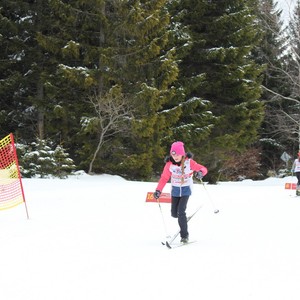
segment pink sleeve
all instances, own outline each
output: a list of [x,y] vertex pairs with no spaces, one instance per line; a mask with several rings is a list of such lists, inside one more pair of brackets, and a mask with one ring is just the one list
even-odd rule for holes
[[197,163],[197,162],[192,159],[190,161],[190,166],[193,171],[198,171],[196,172],[201,171],[203,174],[204,177],[208,172],[207,168],[206,167],[202,165]]
[[172,164],[169,162],[165,164],[163,171],[161,175],[160,179],[156,188],[156,190],[158,190],[162,192],[162,191],[166,184],[169,180],[171,176],[170,168],[170,164]]

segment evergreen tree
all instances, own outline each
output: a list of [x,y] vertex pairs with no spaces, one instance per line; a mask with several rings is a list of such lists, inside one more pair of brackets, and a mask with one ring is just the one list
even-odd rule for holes
[[55,168],[53,172],[54,176],[62,179],[63,178],[68,178],[66,177],[74,171],[75,171],[76,167],[73,160],[69,157],[69,153],[67,153],[65,149],[60,145],[59,145],[54,149],[53,156],[55,164]]
[[187,13],[183,20],[183,24],[189,27],[193,42],[189,55],[185,57],[180,65],[180,69],[184,76],[193,78],[197,75],[204,74],[205,79],[200,86],[190,87],[190,94],[209,100],[212,104],[211,111],[217,119],[208,139],[200,142],[194,141],[194,147],[198,148],[198,153],[210,168],[210,177],[216,179],[216,173],[221,167],[224,160],[234,151],[241,151],[257,139],[257,132],[263,117],[263,105],[258,100],[260,96],[260,75],[263,69],[251,59],[251,51],[259,42],[259,31],[256,24],[252,1],[240,1],[236,0],[224,1],[198,1],[190,0],[181,2]]
[[[213,169],[234,151],[241,151],[255,141],[262,116],[262,105],[258,101],[261,69],[253,60],[254,47],[259,43],[260,39],[253,11],[256,1],[249,1],[135,0],[131,1],[83,0],[62,1],[58,0],[40,1],[5,1],[0,12],[1,65],[0,95],[3,103],[0,114],[1,129],[15,132],[21,138],[29,143],[36,138],[49,138],[57,144],[62,144],[70,151],[70,155],[79,167],[87,170],[96,152],[93,172],[116,173],[133,178],[148,178],[155,169],[160,169],[162,159],[172,141],[182,139],[209,168],[211,175]],[[86,131],[86,120],[99,120],[97,113],[89,99],[107,99],[116,85],[124,98],[131,115],[122,124],[130,125],[123,131],[109,137],[101,147],[101,151],[96,151],[103,133],[97,122],[89,122],[89,127]]]
[[268,39],[266,39],[267,47],[263,48],[266,57],[267,71],[265,74],[264,87],[265,92],[263,96],[266,102],[266,114],[261,131],[262,138],[261,140],[262,150],[266,172],[270,169],[275,172],[283,167],[283,162],[280,157],[284,151],[291,154],[297,152],[300,144],[299,117],[299,109],[300,105],[299,98],[299,43],[299,7],[295,7],[294,15],[287,28],[281,29],[283,25],[279,20],[280,12],[276,11],[276,5],[271,1],[262,2],[266,5],[265,13],[261,18],[267,25],[265,27]]
[[74,171],[76,167],[73,161],[69,156],[65,149],[60,145],[57,145],[54,149],[54,146],[52,142],[48,140],[43,140],[37,139],[36,141],[29,144],[30,145],[22,144],[17,144],[18,156],[19,157],[20,169],[23,176],[28,178],[33,177],[47,178],[51,176],[61,178],[65,178]]
[[274,125],[276,112],[279,108],[278,103],[279,98],[278,95],[285,94],[288,89],[286,77],[282,71],[284,67],[286,58],[286,50],[287,41],[285,32],[281,18],[282,11],[277,8],[277,4],[272,0],[260,0],[257,14],[259,23],[264,33],[261,43],[256,47],[253,53],[254,59],[260,64],[264,64],[265,68],[263,74],[263,79],[262,84],[264,88],[261,98],[265,103],[265,116],[260,131],[261,136],[260,140],[262,160],[262,171],[266,174],[270,170],[276,170],[282,162],[280,157],[284,149],[283,145],[274,134]]
[[[56,17],[60,22],[60,32],[58,36],[64,36],[68,38],[62,48],[63,56],[68,58],[59,67],[60,83],[64,90],[70,89],[64,96],[68,98],[76,89],[84,92],[76,95],[83,101],[93,95],[104,99],[108,96],[113,86],[118,85],[132,110],[131,128],[126,135],[120,134],[112,139],[107,147],[103,147],[94,165],[97,172],[106,169],[135,176],[148,177],[152,172],[152,166],[154,158],[163,156],[163,150],[160,144],[163,136],[169,135],[169,128],[171,123],[176,121],[177,111],[163,111],[163,105],[172,99],[174,92],[172,82],[176,80],[178,72],[174,49],[168,48],[169,31],[169,15],[165,7],[166,1],[111,1],[91,0],[67,2],[59,1],[50,1]],[[82,162],[81,167],[86,168],[91,160],[97,146],[101,132],[93,131],[80,131],[87,133],[77,135],[78,159]],[[53,39],[45,35],[39,38],[45,48],[49,49]],[[91,107],[85,103],[86,110],[81,117],[91,117],[95,116]]]
[[23,25],[26,21],[21,18],[21,12],[23,7],[22,3],[17,3],[14,1],[6,1],[1,3],[0,14],[0,96],[1,100],[0,117],[0,126],[2,135],[6,135],[10,132],[14,132],[18,136],[18,129],[26,126],[24,122],[26,119],[24,112],[29,105],[25,98],[26,90],[24,89],[23,66],[23,61],[25,54],[23,45],[25,32],[22,36],[22,31]]
[[25,152],[20,160],[21,170],[23,177],[33,177],[37,176],[41,178],[46,178],[52,175],[55,167],[55,162],[53,158],[53,151],[49,141],[37,139],[37,141],[31,143],[29,147],[23,147],[22,151],[26,151]]
[[[277,8],[277,4],[272,0],[259,0],[258,11],[256,12],[258,21],[262,32],[261,42],[256,46],[253,52],[253,56],[256,62],[265,66],[263,74],[264,76],[262,83],[266,87],[275,91],[279,91],[283,83],[281,77],[282,77],[278,69],[280,69],[283,63],[283,54],[286,50],[286,38],[284,37],[285,33],[283,26],[283,22],[281,19],[282,10]],[[266,92],[261,96],[266,100],[271,100],[274,95]]]
[[296,6],[295,6],[293,15],[290,21],[288,26],[287,31],[289,37],[288,42],[288,56],[286,60],[286,65],[284,69],[288,75],[289,79],[289,97],[298,100],[299,98],[299,94],[300,86],[299,82],[300,70],[299,63],[300,65],[300,2],[298,1]]
[[[119,166],[122,171],[130,170],[131,175],[146,178],[152,174],[153,167],[155,168],[157,162],[161,162],[165,152],[164,138],[172,135],[171,126],[175,124],[180,114],[180,109],[167,109],[169,104],[175,96],[175,90],[174,83],[178,75],[178,69],[176,61],[176,52],[174,48],[169,45],[170,33],[170,17],[166,7],[167,0],[161,0],[157,1],[136,1],[134,5],[129,7],[129,17],[127,21],[129,30],[126,38],[121,39],[124,49],[121,57],[126,58],[126,70],[122,75],[125,85],[125,91],[129,91],[132,96],[131,104],[134,110],[134,118],[132,121],[132,135],[129,139],[129,144],[124,138],[121,143],[127,147],[121,149],[122,153],[118,153],[119,158],[121,158]],[[128,41],[136,41],[131,47],[127,47]],[[121,31],[118,35],[125,36]]]
[[[191,30],[191,23],[195,21],[189,18],[194,14],[189,12],[188,16],[189,20],[187,21],[186,9],[187,5],[187,1],[168,1],[168,8],[172,16],[171,21],[171,36],[170,43],[176,50],[176,58],[180,67],[178,79],[176,82],[176,93],[174,98],[166,105],[166,109],[178,110],[180,114],[178,121],[172,126],[172,135],[164,139],[170,143],[174,140],[184,140],[187,146],[192,146],[195,140],[200,143],[208,137],[216,120],[210,110],[212,105],[208,99],[201,98],[195,91],[199,90],[205,79],[205,72],[188,71],[189,67],[185,67],[184,61],[189,60],[194,44],[197,43]],[[198,1],[193,9],[200,12],[204,4]]]
[[278,108],[276,116],[276,120],[281,122],[279,126],[275,127],[277,133],[282,144],[285,145],[285,149],[289,149],[291,154],[297,152],[300,147],[300,115],[299,111],[300,107],[300,99],[299,95],[300,87],[299,81],[300,73],[300,5],[299,0],[295,6],[293,16],[290,21],[287,29],[288,37],[288,46],[287,50],[288,54],[285,60],[285,63],[281,70],[285,76],[284,78],[286,82],[283,91],[280,95],[280,101],[277,102]]
[[[53,118],[55,103],[55,94],[59,92],[54,90],[55,75],[58,62],[57,57],[50,52],[49,49],[44,49],[41,44],[40,35],[55,35],[59,26],[53,17],[48,1],[6,1],[3,5],[3,12],[8,21],[7,22],[12,30],[8,30],[5,37],[8,41],[8,49],[4,55],[4,59],[7,65],[3,65],[6,70],[4,74],[5,78],[2,86],[6,87],[5,95],[10,98],[9,106],[14,119],[12,131],[17,135],[28,141],[33,141],[37,135],[42,140],[46,135],[50,136],[54,133],[50,129]],[[0,94],[2,89],[0,85]]]

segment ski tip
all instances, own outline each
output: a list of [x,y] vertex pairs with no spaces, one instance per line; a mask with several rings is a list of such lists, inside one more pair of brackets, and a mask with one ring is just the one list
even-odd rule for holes
[[171,249],[172,249],[172,248],[168,242],[166,240],[166,243],[165,243],[168,248]]
[[161,242],[162,245],[166,245],[165,242]]

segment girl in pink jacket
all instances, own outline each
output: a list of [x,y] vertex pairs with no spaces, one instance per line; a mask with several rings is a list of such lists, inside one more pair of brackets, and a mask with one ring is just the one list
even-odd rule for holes
[[163,189],[168,181],[171,179],[171,186],[172,184],[171,195],[172,199],[171,206],[171,217],[178,218],[178,222],[180,229],[181,243],[187,243],[189,236],[187,223],[186,210],[188,200],[191,193],[191,186],[193,183],[193,174],[195,171],[195,178],[202,179],[207,173],[207,168],[193,160],[191,154],[185,152],[184,143],[179,141],[172,143],[170,151],[170,156],[166,158],[166,162],[154,195],[155,199],[159,198]]

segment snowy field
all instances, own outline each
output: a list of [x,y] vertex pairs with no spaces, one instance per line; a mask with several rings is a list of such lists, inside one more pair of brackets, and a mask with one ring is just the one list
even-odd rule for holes
[[[24,205],[0,212],[0,295],[3,300],[110,300],[130,299],[157,300],[163,299],[216,300],[224,299],[237,300],[258,300],[300,300],[300,198],[294,197],[295,191],[284,189],[284,182],[295,182],[296,178],[272,179],[256,182],[249,180],[236,183],[221,183],[214,185],[195,184],[188,206],[188,215],[200,205],[203,206],[189,223],[190,238],[197,243],[170,250],[161,244],[167,234],[173,234],[177,229],[177,221],[169,216],[170,204],[161,204],[163,216],[157,203],[145,203],[146,193],[155,189],[157,183],[129,182],[117,176],[102,175],[96,176],[82,175],[65,180],[53,179],[24,179],[23,183],[30,219],[27,220]],[[221,211],[215,215],[212,204]],[[169,191],[169,184],[164,191]],[[166,232],[162,216],[165,220]]]

